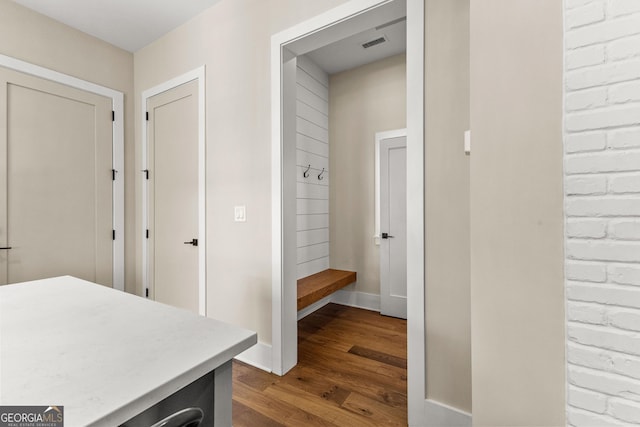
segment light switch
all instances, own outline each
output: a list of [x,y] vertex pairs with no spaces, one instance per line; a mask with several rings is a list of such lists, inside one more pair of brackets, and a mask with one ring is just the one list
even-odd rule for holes
[[234,216],[235,222],[246,222],[246,206],[242,205],[243,206],[235,206],[234,209]]
[[464,150],[465,154],[469,155],[471,151],[471,137],[470,130],[466,130],[464,134]]

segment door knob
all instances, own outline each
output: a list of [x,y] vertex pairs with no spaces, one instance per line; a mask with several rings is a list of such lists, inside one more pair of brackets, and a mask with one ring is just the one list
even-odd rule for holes
[[383,239],[394,238],[394,236],[392,236],[387,233],[381,233],[382,240]]
[[8,250],[12,249],[12,247],[0,247],[0,250]]
[[195,238],[190,241],[184,242],[184,244],[190,244],[188,245],[198,246],[198,239],[195,239]]

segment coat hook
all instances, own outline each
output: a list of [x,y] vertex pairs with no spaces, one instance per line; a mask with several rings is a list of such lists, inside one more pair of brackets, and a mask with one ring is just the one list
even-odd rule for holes
[[310,163],[305,171],[303,173],[303,177],[306,178],[309,176],[309,171],[311,167]]
[[320,173],[319,175],[318,173],[318,180],[322,180],[323,179],[323,175],[325,171],[325,168],[324,167]]

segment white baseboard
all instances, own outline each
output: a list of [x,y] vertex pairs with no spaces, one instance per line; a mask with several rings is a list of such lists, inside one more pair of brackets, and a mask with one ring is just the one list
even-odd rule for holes
[[472,427],[472,415],[433,400],[426,399],[424,402],[425,422],[424,427]]
[[265,371],[272,372],[272,346],[261,342],[258,342],[257,344],[236,356],[235,359]]
[[297,312],[297,319],[298,321],[319,309],[331,302],[332,302],[332,295],[330,295],[302,309]]
[[342,289],[304,308],[297,312],[297,320],[300,320],[323,307],[329,303],[333,303],[365,309],[373,311],[380,311],[380,295],[372,294],[367,293]]
[[380,312],[380,295],[342,289],[343,290],[336,291],[331,297],[331,302],[344,305]]

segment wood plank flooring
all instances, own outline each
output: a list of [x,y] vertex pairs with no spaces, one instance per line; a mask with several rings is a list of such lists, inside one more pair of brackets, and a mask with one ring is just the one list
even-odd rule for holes
[[385,317],[375,312],[334,304],[329,304],[298,322],[298,365],[283,377],[270,374],[237,361],[233,361],[233,427],[330,426],[342,427],[375,426],[407,426],[406,320]]

